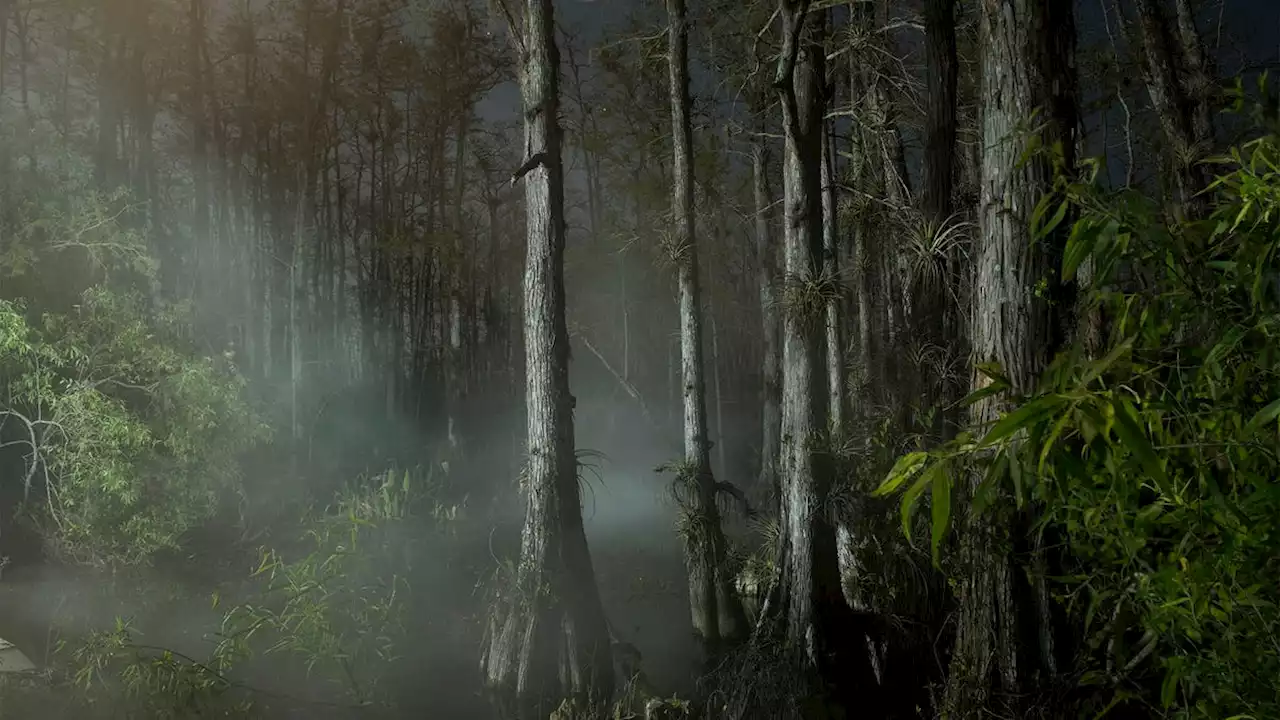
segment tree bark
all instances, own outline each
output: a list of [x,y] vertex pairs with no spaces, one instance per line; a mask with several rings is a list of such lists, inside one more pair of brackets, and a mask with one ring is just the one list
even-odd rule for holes
[[205,41],[205,0],[189,0],[189,90],[192,148],[191,164],[193,181],[192,230],[194,241],[192,248],[194,262],[191,291],[193,297],[199,297],[203,288],[201,260],[212,245],[210,216],[208,159],[207,154],[207,116],[203,45]]
[[528,498],[519,565],[514,582],[494,606],[483,672],[499,706],[521,720],[543,720],[567,698],[588,706],[598,706],[612,697],[613,683],[609,636],[583,527],[574,442],[573,413],[568,378],[569,342],[565,316],[564,258],[565,235],[562,140],[559,124],[559,54],[556,45],[552,0],[525,0],[521,19],[510,22],[516,48],[525,123],[525,187],[527,244],[524,289],[528,455],[525,476]]
[[845,600],[840,583],[835,532],[826,507],[833,476],[827,432],[825,303],[814,299],[823,265],[824,249],[822,196],[824,33],[825,18],[810,22],[810,0],[779,0],[783,42],[774,82],[782,104],[784,137],[784,268],[789,301],[784,306],[781,410],[782,436],[780,471],[780,525],[777,573],[761,614],[759,638],[778,637],[802,670],[802,679],[820,682],[811,692],[828,698],[827,712],[835,712],[856,696],[866,703],[876,681],[863,644],[849,641],[866,633]]
[[[955,18],[955,0],[927,0],[925,5],[926,57],[928,88],[922,194],[920,205],[924,224],[923,231],[934,237],[948,231],[953,219],[954,166],[957,138],[957,110],[958,66]],[[952,299],[953,268],[957,258],[949,249],[932,244],[943,256],[928,258],[940,270],[931,282],[923,284],[914,298],[912,325],[918,335],[934,346],[958,354],[964,332],[957,321],[960,315]],[[931,433],[937,439],[946,439],[957,424],[953,405],[960,392],[959,383],[928,376],[931,368],[921,367],[918,385],[925,393],[919,400],[936,413]]]
[[952,214],[953,171],[957,137],[957,122],[956,101],[958,82],[958,68],[955,20],[955,0],[926,0],[924,8],[928,103],[926,110],[926,126],[921,205],[925,220],[935,227],[940,227]]
[[717,491],[710,460],[704,367],[702,312],[697,249],[694,222],[694,187],[688,63],[688,22],[685,0],[666,0],[669,23],[668,71],[674,154],[674,188],[673,201],[676,259],[680,314],[684,460],[677,480],[679,500],[683,507],[684,536],[693,626],[710,658],[720,651],[723,641],[739,640],[747,624],[726,565],[726,545],[716,500]]
[[[983,4],[980,20],[983,124],[977,271],[972,339],[975,361],[998,363],[1018,394],[1032,390],[1060,341],[1051,300],[1057,292],[1057,249],[1052,242],[1032,242],[1029,218],[1041,195],[1051,187],[1053,168],[1049,159],[1037,154],[1024,163],[1025,133],[1019,129],[1037,109],[1045,111],[1043,147],[1061,142],[1069,164],[1074,143],[1074,27],[1071,0],[989,0]],[[1018,693],[1047,658],[1037,657],[1035,640],[1024,642],[1030,591],[1017,581],[1010,543],[1022,541],[1007,528],[1018,523],[989,514],[979,519],[971,513],[964,521],[961,543],[967,572],[960,586],[956,644],[948,679],[947,703],[954,718],[980,717],[996,689]],[[973,405],[972,423],[985,426],[998,418],[1006,405],[994,396]],[[971,388],[978,390],[990,381],[975,372]],[[981,479],[974,475],[968,489],[972,495]],[[1037,291],[1040,283],[1048,283],[1050,292]]]
[[833,148],[827,125],[824,121],[821,133],[821,194],[823,229],[823,251],[822,274],[829,288],[825,300],[825,313],[827,394],[829,413],[828,424],[834,439],[842,439],[847,431],[848,413],[845,373],[843,306],[843,280],[840,273],[838,220],[835,190]]
[[1212,179],[1197,162],[1212,146],[1212,126],[1207,103],[1208,79],[1204,72],[1205,63],[1193,20],[1184,2],[1179,5],[1180,43],[1175,45],[1174,34],[1157,0],[1135,0],[1145,56],[1144,72],[1151,101],[1168,144],[1178,203],[1189,218],[1202,218],[1208,211],[1207,199],[1200,194]]
[[777,497],[777,465],[780,453],[781,431],[780,393],[781,385],[780,364],[781,328],[775,291],[778,270],[779,248],[773,237],[772,199],[769,184],[768,150],[762,127],[753,140],[752,150],[753,166],[753,186],[755,209],[755,232],[762,325],[763,362],[761,391],[762,413],[762,434],[760,456],[759,492],[770,497]]

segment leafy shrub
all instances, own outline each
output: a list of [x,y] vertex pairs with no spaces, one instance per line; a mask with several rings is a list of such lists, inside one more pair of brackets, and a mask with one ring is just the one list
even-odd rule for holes
[[[1168,221],[1160,208],[1137,192],[1103,193],[1087,182],[1062,183],[1045,207],[1060,203],[1041,232],[1073,210],[1075,214],[1062,270],[1068,280],[1086,260],[1096,269],[1088,303],[1109,318],[1110,336],[1102,350],[1091,355],[1078,346],[1058,356],[1034,393],[1021,398],[983,435],[967,433],[939,450],[903,456],[879,490],[882,494],[905,488],[904,513],[930,488],[933,496],[935,543],[947,527],[952,473],[979,467],[984,474],[975,510],[1011,495],[1019,507],[1038,507],[1040,533],[1051,528],[1065,539],[1070,554],[1057,593],[1085,634],[1080,660],[1082,684],[1102,687],[1105,705],[1134,704],[1174,718],[1280,718],[1280,611],[1280,447],[1276,424],[1280,413],[1280,232],[1280,137],[1271,132],[1218,159],[1212,216],[1202,222]],[[1009,389],[996,367],[984,367],[992,384],[969,399]],[[1131,273],[1121,284],[1120,266]]]
[[[71,680],[81,700],[92,705],[135,708],[145,717],[189,717],[195,714],[261,717],[267,700],[295,707],[363,708],[390,705],[393,700],[381,681],[402,657],[408,612],[413,601],[406,578],[418,558],[419,540],[451,533],[459,509],[430,500],[441,489],[437,478],[423,471],[393,469],[352,481],[327,509],[306,515],[298,528],[300,545],[263,548],[259,565],[240,588],[229,588],[227,604],[207,652],[197,657],[137,643],[138,632],[128,621],[118,620],[114,628],[94,633],[73,651]],[[284,676],[284,667],[297,668],[326,689],[315,688],[324,698],[293,696],[239,679],[254,676],[254,660],[270,658],[275,681]],[[432,517],[425,536],[404,533],[408,524],[421,529],[423,516]],[[224,605],[224,597],[215,593],[214,606]]]
[[222,494],[239,486],[239,454],[267,436],[267,427],[246,399],[244,379],[219,359],[195,356],[180,341],[181,317],[148,311],[140,297],[98,289],[88,291],[75,314],[45,316],[32,327],[20,306],[0,300],[0,381],[4,382],[3,418],[19,427],[15,440],[28,448],[28,483],[38,480],[46,502],[36,514],[56,550],[65,556],[88,563],[145,564],[159,549],[176,548],[182,534],[212,516]]

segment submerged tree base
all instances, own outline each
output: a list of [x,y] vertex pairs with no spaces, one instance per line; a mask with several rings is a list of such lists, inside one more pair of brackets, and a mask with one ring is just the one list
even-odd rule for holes
[[578,713],[590,711],[603,713],[612,699],[613,662],[608,634],[596,632],[597,623],[587,622],[590,627],[583,627],[573,618],[582,616],[573,605],[579,601],[580,593],[566,592],[561,599],[551,592],[548,581],[531,573],[519,578],[509,586],[510,591],[497,599],[490,621],[482,668],[490,700],[500,717],[512,720],[543,720],[564,709],[565,702]]
[[835,720],[851,717],[886,717],[879,687],[875,680],[866,638],[881,636],[874,617],[847,609],[829,615],[839,619],[836,625],[811,634],[821,639],[812,652],[786,639],[783,624],[785,620],[775,593],[762,610],[763,618],[750,642],[725,654],[721,663],[705,678],[708,716],[737,720],[767,717],[782,720]]

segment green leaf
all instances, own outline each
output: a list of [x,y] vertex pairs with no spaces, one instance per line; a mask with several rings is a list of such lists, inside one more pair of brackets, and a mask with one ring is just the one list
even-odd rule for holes
[[922,474],[904,495],[901,504],[901,515],[903,531],[909,542],[911,538],[910,526],[911,522],[911,515],[917,502],[925,489],[932,484],[936,476],[942,472],[942,462],[935,462]]
[[872,493],[872,497],[881,497],[893,493],[898,489],[908,480],[917,473],[928,457],[928,452],[909,452],[898,460],[882,482]]
[[1181,679],[1181,669],[1179,665],[1174,664],[1169,667],[1163,680],[1161,688],[1161,700],[1162,704],[1165,709],[1171,708],[1176,699],[1177,689],[1179,683]]
[[[950,476],[945,470],[940,470],[932,482],[931,497],[932,503],[931,549],[935,567],[940,567],[940,555],[941,543],[947,531],[951,516],[952,490]],[[937,463],[940,468],[943,463]]]
[[989,384],[969,394],[958,403],[959,406],[964,407],[970,406],[988,397],[1007,391],[1010,387],[1008,383],[998,380],[992,380]]
[[1115,410],[1114,419],[1114,427],[1121,442],[1139,461],[1163,493],[1171,500],[1174,496],[1173,489],[1169,483],[1165,470],[1146,434],[1141,428],[1138,421],[1137,412],[1133,405],[1117,396],[1112,399],[1112,406]]
[[1131,350],[1136,338],[1134,336],[1130,336],[1116,346],[1104,357],[1091,363],[1081,379],[1080,384],[1081,389],[1087,386],[1104,373],[1122,356]]
[[1091,219],[1084,219],[1075,224],[1065,246],[1062,264],[1062,281],[1067,282],[1073,280],[1079,267],[1092,253],[1103,227]]
[[1251,434],[1258,431],[1265,425],[1276,420],[1280,415],[1280,397],[1269,404],[1256,414],[1253,417],[1247,424],[1244,430],[1245,434]]
[[1025,506],[1025,498],[1023,476],[1023,468],[1021,458],[1017,456],[1009,457],[1008,469],[1009,471],[1009,477],[1014,489],[1015,506],[1020,509]]
[[[1064,199],[1060,201],[1054,213],[1047,222],[1037,228],[1038,217],[1033,217],[1033,237],[1037,240],[1043,239],[1053,232],[1061,223],[1065,217],[1069,205],[1069,201]],[[1043,202],[1047,203],[1051,196],[1046,196]],[[1038,206],[1036,210],[1041,210]]]
[[1044,475],[1048,458],[1057,440],[1065,426],[1068,420],[1072,417],[1073,413],[1069,411],[1063,413],[1055,423],[1050,432],[1043,443],[1039,456],[1038,469],[1039,474]]
[[983,482],[974,493],[971,503],[972,511],[976,514],[982,514],[991,503],[993,499],[992,488],[1008,473],[1009,459],[1005,453],[999,453],[987,472]]
[[1207,364],[1217,364],[1239,345],[1247,333],[1247,329],[1240,326],[1235,326],[1226,331],[1222,338],[1212,349],[1207,356],[1205,362]]
[[1011,435],[1032,425],[1053,413],[1066,402],[1066,398],[1060,395],[1046,395],[1037,398],[1006,414],[994,425],[979,444],[981,446],[989,446]]
[[974,365],[974,369],[984,376],[995,382],[1004,384],[1006,387],[1011,384],[1007,377],[1003,374],[1003,370],[998,362],[983,362]]

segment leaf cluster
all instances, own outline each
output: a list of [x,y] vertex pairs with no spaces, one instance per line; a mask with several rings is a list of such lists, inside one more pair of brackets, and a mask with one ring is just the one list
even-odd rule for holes
[[94,288],[84,294],[81,305],[72,314],[48,314],[31,322],[18,304],[0,303],[0,380],[4,385],[0,401],[7,416],[27,419],[27,461],[42,480],[43,504],[30,509],[29,515],[40,524],[54,548],[67,557],[95,564],[144,564],[160,550],[177,548],[182,534],[213,516],[224,493],[235,491],[240,481],[239,455],[266,438],[269,430],[246,396],[244,379],[222,358],[200,357],[181,341],[181,316],[152,309],[139,297]]

